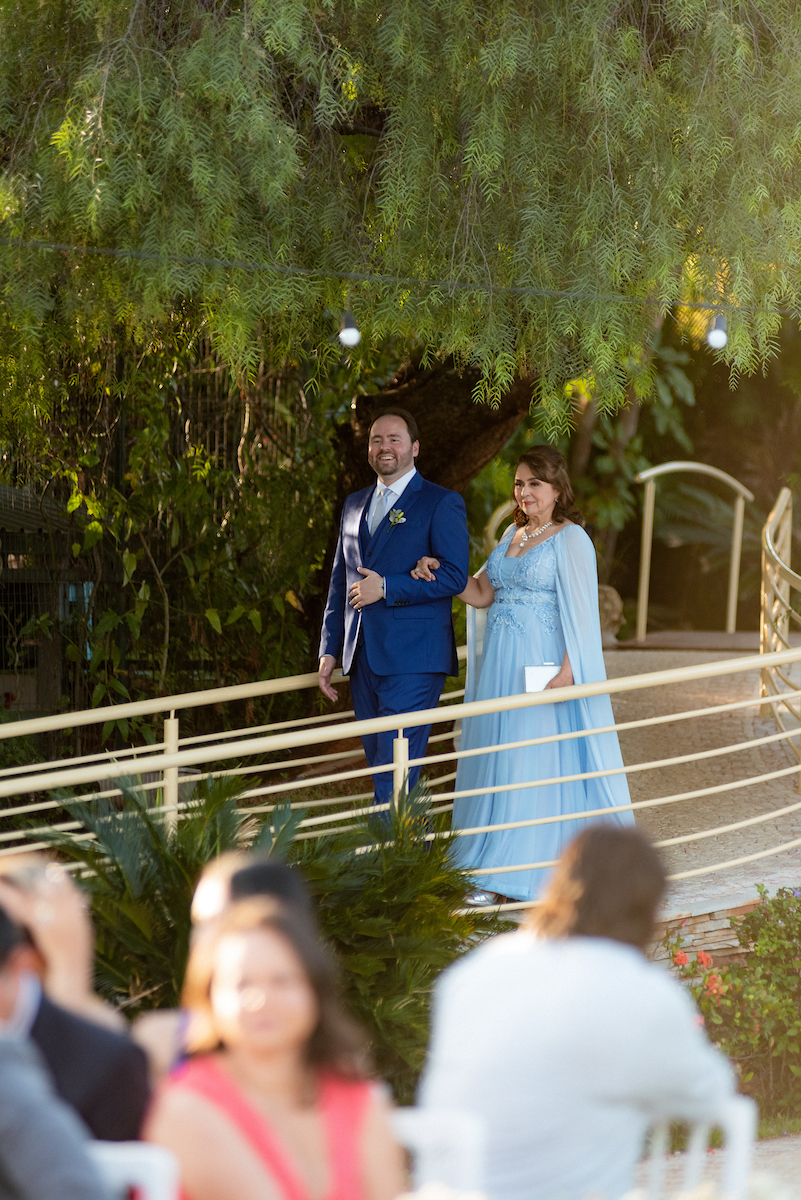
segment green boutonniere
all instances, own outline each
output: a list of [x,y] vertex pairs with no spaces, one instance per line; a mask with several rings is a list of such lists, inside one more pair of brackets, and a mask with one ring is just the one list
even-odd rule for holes
[[391,526],[397,525],[406,521],[403,511],[398,509],[392,509],[389,513],[389,521]]

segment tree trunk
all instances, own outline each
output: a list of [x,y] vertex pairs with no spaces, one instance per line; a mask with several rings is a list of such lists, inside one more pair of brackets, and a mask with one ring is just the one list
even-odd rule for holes
[[589,464],[592,448],[592,437],[597,419],[597,407],[594,399],[583,395],[579,399],[576,427],[571,439],[570,476],[572,480],[576,481],[584,475]]
[[481,470],[503,447],[530,411],[533,383],[530,378],[517,380],[496,409],[474,402],[471,395],[479,376],[474,372],[459,373],[451,361],[426,369],[411,365],[398,374],[389,387],[380,393],[357,397],[350,425],[341,428],[342,463],[343,470],[338,499],[340,508],[347,494],[375,481],[375,476],[367,461],[367,442],[370,424],[382,408],[398,406],[407,409],[416,419],[420,433],[420,453],[416,464],[424,478],[461,493]]

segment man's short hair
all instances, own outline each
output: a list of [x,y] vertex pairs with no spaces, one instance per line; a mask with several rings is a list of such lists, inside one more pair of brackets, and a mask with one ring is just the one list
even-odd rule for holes
[[370,426],[370,432],[374,425],[380,418],[388,416],[394,416],[403,420],[407,427],[412,443],[419,441],[419,433],[416,421],[412,414],[405,409],[400,407],[389,407],[382,410],[375,415],[371,421]]
[[23,931],[12,921],[4,909],[0,908],[0,970],[4,967],[13,950],[24,942]]

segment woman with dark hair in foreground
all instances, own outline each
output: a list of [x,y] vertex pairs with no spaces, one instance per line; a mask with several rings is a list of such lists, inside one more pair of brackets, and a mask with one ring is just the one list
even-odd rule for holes
[[491,1200],[585,1200],[586,1196],[616,1200],[633,1186],[633,1172],[648,1124],[658,1116],[692,1119],[708,1116],[734,1093],[733,1074],[727,1062],[707,1041],[702,1020],[685,989],[661,967],[647,961],[643,952],[652,938],[655,915],[666,881],[655,849],[637,831],[597,825],[584,831],[565,851],[543,901],[519,932],[494,938],[450,968],[437,985],[429,1059],[420,1091],[423,1106],[468,1111],[484,1120],[488,1134],[485,1189]]
[[376,1086],[367,1080],[362,1037],[341,1008],[335,968],[310,919],[301,911],[272,901],[251,899],[235,904],[213,924],[199,932],[191,950],[182,1002],[190,1017],[186,1046],[192,1058],[177,1067],[158,1095],[146,1131],[147,1139],[170,1148],[179,1158],[186,1200],[390,1200],[403,1190],[402,1155],[389,1130],[386,1104]]

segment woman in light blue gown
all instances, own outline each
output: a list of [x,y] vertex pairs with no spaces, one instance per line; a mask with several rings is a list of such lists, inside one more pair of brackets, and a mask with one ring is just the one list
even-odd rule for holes
[[[598,600],[597,565],[592,541],[580,525],[563,456],[550,446],[538,446],[522,456],[515,475],[515,519],[488,560],[486,573],[470,579],[460,598],[476,608],[489,608],[478,677],[469,681],[467,700],[485,700],[525,692],[525,666],[553,663],[558,669],[548,689],[605,680]],[[628,825],[632,820],[631,805],[625,773],[526,787],[529,783],[623,767],[617,735],[611,732],[459,759],[455,790],[476,793],[454,800],[453,829],[469,829],[610,808],[604,819]],[[536,899],[547,880],[550,868],[510,870],[525,863],[557,861],[565,845],[590,822],[581,819],[458,836],[455,859],[467,868],[496,868],[492,873],[474,876],[478,887],[515,900]],[[467,718],[462,722],[461,751],[615,725],[608,694]],[[434,560],[422,559],[413,573],[425,579],[437,568]],[[476,903],[495,899],[476,893]]]

